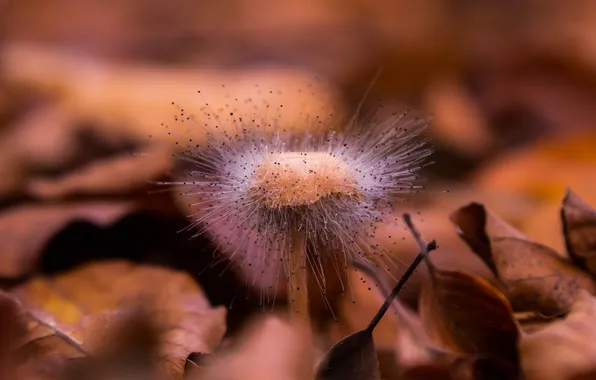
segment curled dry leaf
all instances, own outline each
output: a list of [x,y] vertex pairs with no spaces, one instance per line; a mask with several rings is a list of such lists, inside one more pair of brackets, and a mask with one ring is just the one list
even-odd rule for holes
[[52,278],[36,278],[10,291],[22,302],[24,311],[30,319],[26,347],[30,355],[30,362],[44,362],[34,353],[41,349],[46,360],[51,356],[61,358],[83,357],[95,352],[104,345],[106,331],[123,316],[130,307],[142,302],[150,301],[152,317],[164,332],[160,348],[161,368],[171,379],[181,378],[188,355],[193,352],[211,352],[220,341],[225,331],[225,308],[212,308],[202,291],[187,274],[159,267],[135,265],[125,261],[110,261],[101,263],[93,263]]
[[191,379],[202,380],[311,380],[313,376],[313,358],[312,343],[309,338],[312,334],[306,333],[304,324],[300,323],[289,322],[275,316],[270,316],[260,320],[254,321],[246,328],[236,344],[226,351],[220,353],[209,359],[205,366],[195,370],[195,375]]
[[514,319],[512,309],[504,295],[497,289],[484,280],[456,271],[446,271],[435,268],[429,263],[431,276],[430,280],[422,289],[419,308],[422,320],[431,338],[442,347],[453,352],[471,355],[475,359],[496,358],[505,365],[499,369],[510,375],[516,375],[518,370],[517,345],[520,333],[517,325]]
[[515,310],[537,310],[546,315],[560,314],[568,310],[578,290],[583,289],[593,292],[596,290],[592,277],[549,248],[534,242],[494,214],[488,211],[481,204],[473,203],[458,210],[452,214],[451,219],[456,225],[461,236],[475,253],[479,255],[506,287],[506,293]]
[[11,278],[22,276],[35,268],[37,261],[45,243],[62,228],[74,220],[83,219],[102,225],[110,224],[135,208],[134,202],[98,202],[62,204],[28,205],[13,207],[0,214],[0,277]]
[[596,275],[596,210],[590,206],[569,189],[568,190],[563,201],[561,213],[565,239],[567,250],[574,262],[592,274]]
[[596,347],[593,343],[596,339],[596,299],[584,290],[579,291],[570,311],[564,320],[554,322],[540,331],[524,336],[519,345],[521,364],[526,380],[569,380],[577,378],[582,375],[596,370]]

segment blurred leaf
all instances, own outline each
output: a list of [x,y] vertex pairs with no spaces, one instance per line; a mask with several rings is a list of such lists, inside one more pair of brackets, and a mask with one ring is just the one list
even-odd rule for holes
[[14,373],[16,362],[15,351],[25,336],[27,328],[23,320],[21,319],[20,306],[16,300],[9,294],[4,292],[0,292],[0,378],[5,379],[14,378]]
[[458,228],[460,235],[468,244],[473,251],[479,255],[505,285],[507,296],[515,310],[538,310],[547,316],[567,312],[579,288],[592,292],[596,291],[592,277],[549,248],[529,240],[526,236],[487,210],[482,204],[473,203],[458,210],[450,218]]
[[103,343],[98,349],[94,356],[84,358],[71,362],[67,369],[65,380],[87,379],[92,380],[124,380],[133,379],[156,380],[160,378],[159,374],[155,367],[158,361],[159,346],[162,332],[154,322],[147,311],[141,310],[133,310],[129,313],[125,313],[109,327]]
[[16,206],[0,213],[0,277],[13,278],[22,276],[34,269],[44,246],[52,236],[72,221],[82,219],[103,225],[110,224],[136,208],[134,202],[116,201],[109,202],[105,201],[63,204],[52,204]]
[[288,321],[276,316],[266,316],[248,324],[236,339],[236,343],[231,347],[216,353],[207,359],[205,364],[194,368],[192,375],[189,380],[313,380],[313,352],[311,334],[306,328],[305,324]]
[[422,289],[419,307],[422,320],[431,338],[443,347],[452,351],[470,355],[474,358],[498,358],[505,362],[505,372],[510,371],[507,375],[516,376],[518,369],[517,344],[520,334],[508,301],[502,293],[484,280],[460,272],[440,270],[430,266],[431,279]]
[[589,272],[596,275],[596,210],[591,207],[569,189],[568,190],[563,201],[561,213],[563,228],[567,250],[572,259],[580,266]]
[[[309,124],[330,122],[341,116],[341,102],[335,90],[308,71],[278,66],[221,70],[202,68],[193,65],[173,67],[143,64],[119,64],[95,59],[67,50],[54,49],[34,44],[16,43],[4,46],[0,54],[0,69],[11,85],[56,97],[67,114],[101,125],[101,132],[111,137],[145,140],[151,135],[158,140],[186,142],[192,137],[194,144],[203,141],[209,131],[236,128],[235,118],[245,116],[246,118],[276,120],[282,128],[295,131],[307,129]],[[175,117],[181,113],[172,102],[190,110],[176,122]],[[195,112],[196,121],[183,122]],[[160,123],[171,124],[171,129],[160,128]]]
[[27,180],[38,172],[63,167],[71,160],[77,159],[81,160],[78,150],[77,132],[74,127],[74,121],[71,115],[66,114],[53,104],[45,104],[21,113],[7,125],[1,125],[0,136],[0,160],[3,164],[0,168],[0,176],[3,180],[0,186],[0,195],[4,196],[21,194]]
[[148,146],[142,155],[127,154],[96,160],[89,164],[69,172],[57,178],[34,178],[27,183],[27,193],[42,199],[59,199],[75,195],[116,195],[130,192],[134,190],[147,188],[148,182],[162,177],[170,167],[171,161],[171,153],[163,146]]
[[527,380],[567,380],[574,379],[588,372],[596,370],[596,347],[594,343],[596,339],[596,299],[586,291],[580,290],[567,317],[561,321],[554,322],[540,331],[524,336],[521,340],[519,348],[520,352],[521,366]]
[[187,274],[159,267],[135,265],[125,261],[110,261],[87,265],[55,277],[36,278],[12,291],[21,301],[30,319],[27,349],[30,361],[40,362],[40,353],[46,358],[53,355],[62,358],[84,357],[99,350],[105,344],[106,334],[134,305],[150,302],[152,315],[158,326],[165,331],[159,350],[162,368],[172,379],[181,378],[187,356],[193,352],[211,352],[220,341],[225,331],[225,308],[212,308],[201,290]]
[[[510,151],[491,161],[491,163],[478,172],[474,180],[481,188],[490,189],[495,192],[508,194],[513,193],[524,194],[541,201],[547,201],[560,202],[561,195],[569,187],[586,196],[588,201],[593,202],[592,194],[596,194],[594,183],[591,178],[596,161],[596,153],[593,147],[596,142],[596,135],[593,128],[588,128],[584,131],[568,132],[571,124],[566,116],[562,121],[563,131],[568,133],[557,133]],[[546,93],[559,96],[560,87],[556,86],[549,89],[539,89],[541,94]],[[592,94],[589,98],[590,112],[593,116],[592,100]],[[509,87],[503,96],[508,97],[512,95]],[[513,80],[520,83],[520,77]],[[549,106],[550,110],[558,107]]]
[[448,80],[439,81],[428,88],[426,101],[430,112],[433,116],[433,125],[432,132],[434,140],[459,152],[472,159],[478,158],[487,153],[495,141],[495,137],[488,128],[479,108],[463,85],[454,79]]

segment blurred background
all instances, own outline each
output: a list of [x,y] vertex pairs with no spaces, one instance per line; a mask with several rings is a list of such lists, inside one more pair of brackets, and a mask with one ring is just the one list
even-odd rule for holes
[[[472,200],[481,202],[538,241],[564,252],[558,212],[566,187],[570,187],[589,203],[596,204],[596,135],[593,125],[596,115],[596,5],[593,1],[517,0],[493,1],[447,0],[317,0],[170,0],[101,1],[97,0],[0,0],[0,237],[0,247],[6,257],[0,276],[8,282],[34,271],[52,272],[96,256],[154,257],[156,261],[172,260],[172,252],[191,251],[192,257],[176,258],[185,269],[198,258],[195,248],[180,248],[174,236],[185,223],[183,213],[166,194],[150,194],[147,181],[158,179],[171,164],[169,154],[151,142],[150,136],[165,136],[161,123],[169,123],[179,112],[172,102],[191,112],[205,101],[196,92],[225,109],[229,97],[251,97],[256,83],[278,88],[287,112],[283,118],[295,124],[302,112],[335,115],[369,114],[405,104],[434,120],[427,132],[436,147],[435,164],[428,169],[428,191],[406,206],[416,211],[424,234],[441,242],[440,265],[461,267],[486,274],[486,270],[456,235],[448,214]],[[129,154],[149,150],[147,157]],[[216,303],[226,297],[210,294]],[[291,98],[298,92],[307,97]],[[224,93],[218,88],[230,84]]]

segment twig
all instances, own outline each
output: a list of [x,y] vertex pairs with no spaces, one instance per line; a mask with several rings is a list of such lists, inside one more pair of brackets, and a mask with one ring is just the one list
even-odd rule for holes
[[365,330],[371,333],[383,317],[395,298],[412,275],[420,263],[427,258],[429,253],[437,248],[435,239],[427,244],[424,242],[419,232],[415,227],[412,222],[409,214],[404,213],[403,218],[407,226],[410,230],[419,247],[420,251],[398,282],[368,326]]

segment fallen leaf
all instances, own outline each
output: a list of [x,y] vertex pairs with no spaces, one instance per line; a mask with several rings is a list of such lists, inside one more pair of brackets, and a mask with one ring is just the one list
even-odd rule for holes
[[525,311],[538,310],[546,315],[555,315],[568,311],[579,288],[592,292],[596,290],[593,280],[589,275],[547,247],[532,241],[520,232],[492,213],[488,211],[481,204],[473,203],[458,210],[452,214],[451,219],[456,225],[461,236],[475,253],[489,266],[494,273],[505,285],[507,297],[516,311]]
[[67,204],[30,204],[11,208],[0,213],[0,277],[7,278],[15,278],[26,274],[35,268],[44,245],[50,238],[69,223],[79,219],[89,220],[100,225],[108,225],[130,212],[136,207],[134,202],[120,201],[97,201],[81,203],[77,202]]
[[311,334],[304,330],[304,324],[289,322],[277,316],[269,316],[260,320],[252,321],[244,330],[238,338],[237,343],[227,350],[217,353],[202,366],[195,368],[195,375],[191,379],[204,380],[313,380],[313,356],[312,343],[309,338]]
[[561,213],[564,235],[568,253],[575,263],[596,276],[596,210],[590,206],[569,189],[564,197]]
[[579,291],[568,315],[564,320],[555,322],[541,330],[525,336],[521,339],[519,349],[522,369],[526,380],[571,380],[596,369],[596,350],[594,344],[596,337],[596,299],[586,291]]
[[[202,291],[187,274],[160,267],[145,265],[137,265],[124,261],[109,261],[89,264],[55,277],[35,278],[11,291],[21,302],[30,320],[28,332],[28,346],[43,350],[44,355],[52,355],[62,358],[85,357],[99,350],[105,342],[105,335],[112,325],[120,320],[129,308],[141,302],[152,305],[152,316],[164,331],[160,348],[161,366],[170,379],[181,379],[187,356],[193,352],[211,352],[221,340],[225,330],[225,308],[212,308]],[[33,354],[32,361],[41,362]]]
[[508,301],[500,291],[484,280],[461,272],[440,270],[429,263],[430,280],[422,289],[419,308],[422,321],[432,340],[440,346],[449,351],[469,355],[474,359],[497,358],[506,364],[500,370],[511,376],[516,376],[518,371],[517,345],[520,333]]

